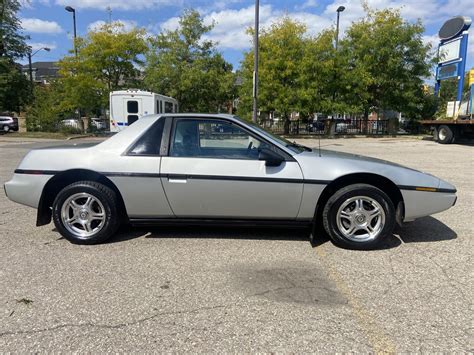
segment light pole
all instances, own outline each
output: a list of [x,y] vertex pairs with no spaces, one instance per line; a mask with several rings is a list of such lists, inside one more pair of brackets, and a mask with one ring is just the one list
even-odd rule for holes
[[[336,11],[337,13],[336,31],[335,40],[335,50],[336,52],[334,56],[334,82],[337,80],[337,68],[336,58],[338,49],[339,33],[340,17],[340,13],[344,11],[346,7],[342,6],[339,6]],[[335,122],[336,112],[333,113],[332,121],[330,125],[330,135],[333,135],[333,130],[335,130]],[[334,83],[333,100],[334,106],[336,102],[336,91],[337,91],[335,83]]]
[[259,55],[259,0],[256,0],[255,5],[255,22],[254,45],[254,61],[253,84],[253,112],[252,121],[257,124],[258,98],[258,77]]
[[76,38],[77,38],[76,25],[76,11],[73,7],[69,6],[67,6],[66,5],[65,10],[72,13],[73,15],[73,20],[74,38],[74,50],[76,57],[77,55]]
[[39,51],[44,50],[48,52],[50,51],[50,48],[46,47],[41,47],[43,48],[40,48],[33,53],[31,52],[31,48],[29,52],[28,52],[29,70],[29,74],[30,82],[33,83],[33,73],[32,75],[33,70],[32,65],[32,57],[39,52]]
[[344,11],[345,9],[345,7],[343,6],[339,6],[336,11],[337,11],[337,18],[336,33],[335,46],[336,52],[338,48],[339,32],[340,14],[340,13]]

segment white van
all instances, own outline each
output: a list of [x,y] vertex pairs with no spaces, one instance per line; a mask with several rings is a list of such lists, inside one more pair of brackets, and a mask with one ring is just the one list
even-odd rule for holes
[[164,113],[174,113],[178,112],[178,102],[173,98],[151,92],[130,89],[128,90],[110,92],[110,132],[118,132],[130,125],[144,115]]

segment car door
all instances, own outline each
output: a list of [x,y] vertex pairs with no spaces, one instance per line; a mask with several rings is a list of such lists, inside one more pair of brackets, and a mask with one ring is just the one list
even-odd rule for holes
[[[225,119],[187,118],[175,118],[171,132],[168,155],[162,158],[160,171],[165,192],[175,216],[187,218],[197,217],[218,218],[265,219],[295,219],[299,209],[303,190],[302,173],[298,164],[291,156],[263,138],[258,136],[234,122]],[[278,166],[267,166],[265,161],[259,160],[259,151],[263,148],[271,149],[284,156],[285,160]]]

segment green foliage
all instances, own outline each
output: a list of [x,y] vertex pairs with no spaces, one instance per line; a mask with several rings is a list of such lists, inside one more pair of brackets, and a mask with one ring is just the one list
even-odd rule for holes
[[15,0],[0,0],[0,57],[7,57],[13,60],[24,56],[28,53],[29,49],[24,41],[28,38],[21,33],[21,26],[17,14],[21,6],[19,1]]
[[15,0],[1,0],[0,3],[0,111],[20,111],[21,107],[30,100],[30,89],[29,82],[21,72],[21,68],[14,61],[19,58],[23,57],[28,53],[29,49],[24,40],[28,38],[21,33],[21,28],[17,13],[20,8],[20,3]]
[[[305,86],[304,73],[311,69],[301,64],[306,63],[308,42],[304,37],[306,30],[304,25],[293,20],[288,17],[284,17],[267,29],[263,29],[260,36],[259,44],[260,48],[259,63],[259,110],[266,112],[276,111],[281,114],[288,126],[290,112],[300,112],[305,111],[304,101],[305,97]],[[239,115],[248,118],[251,111],[252,101],[253,73],[254,53],[249,50],[245,55],[242,65],[242,84],[240,92]]]
[[179,23],[179,28],[173,31],[165,31],[150,40],[151,48],[146,57],[145,80],[146,87],[152,91],[176,98],[179,102],[181,112],[188,112],[193,111],[200,112],[218,112],[227,110],[225,107],[233,97],[234,92],[234,76],[231,65],[225,61],[221,54],[217,52],[214,42],[202,38],[214,27],[204,25],[203,20],[199,13],[194,10],[186,10],[181,17]]
[[62,85],[57,82],[53,82],[48,86],[36,86],[34,89],[34,94],[35,100],[26,110],[26,115],[27,131],[57,131],[59,128],[59,123],[62,119],[73,116],[74,109],[68,109],[63,106],[64,94]]
[[0,111],[12,111],[19,112],[23,106],[30,101],[31,95],[30,83],[26,76],[21,71],[21,67],[13,62],[8,58],[0,57]]
[[[433,56],[429,45],[425,45],[422,40],[423,28],[421,22],[411,23],[404,20],[398,11],[389,9],[380,11],[374,11],[366,8],[366,16],[361,20],[352,24],[347,31],[345,38],[340,41],[338,51],[334,47],[335,30],[328,29],[313,37],[308,36],[304,25],[285,17],[269,28],[262,31],[260,43],[260,64],[259,111],[278,111],[288,122],[288,113],[299,112],[305,115],[316,112],[328,113],[357,113],[364,112],[367,118],[370,111],[395,110],[414,117],[421,117],[429,104],[423,90],[424,79],[430,75]],[[239,114],[249,118],[252,102],[253,62],[253,51],[248,51],[243,59],[241,72],[243,84],[240,91]]]
[[422,38],[424,28],[420,22],[412,23],[403,20],[398,10],[387,9],[379,11],[373,11],[368,8],[366,18],[352,24],[347,31],[346,36],[341,42],[343,66],[347,69],[347,87],[355,86],[354,95],[346,91],[343,97],[348,103],[361,105],[367,115],[370,110],[392,109],[404,113],[412,113],[418,111],[424,100],[423,87],[423,80],[430,75],[430,70],[433,64],[430,45],[424,45]]
[[143,65],[142,58],[147,49],[144,29],[133,29],[129,31],[125,31],[122,24],[118,23],[106,24],[97,30],[88,33],[86,37],[77,39],[78,56],[72,55],[64,57],[59,63],[61,76],[60,83],[63,87],[65,94],[62,106],[68,109],[75,108],[80,109],[82,114],[93,113],[108,105],[110,91],[138,86],[140,74],[139,67]]

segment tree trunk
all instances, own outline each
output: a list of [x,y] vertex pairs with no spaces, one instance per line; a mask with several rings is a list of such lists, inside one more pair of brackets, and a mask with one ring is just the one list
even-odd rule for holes
[[364,115],[363,130],[364,134],[368,134],[368,128],[369,112],[369,108],[367,107],[365,108],[364,109]]
[[290,120],[287,114],[284,114],[283,119],[284,117],[284,134],[287,135],[290,133]]

